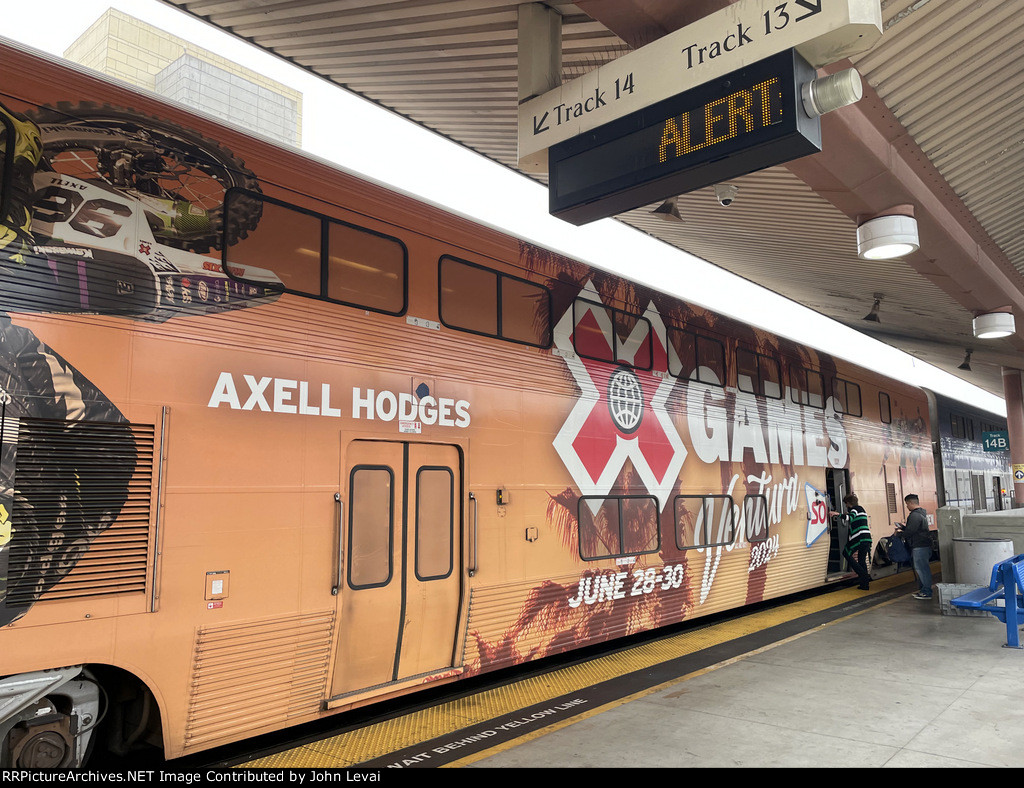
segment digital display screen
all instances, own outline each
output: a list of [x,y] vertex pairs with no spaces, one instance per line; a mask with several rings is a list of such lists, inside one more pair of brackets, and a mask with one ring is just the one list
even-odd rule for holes
[[820,151],[820,119],[807,117],[800,100],[800,85],[817,77],[815,71],[792,49],[660,102],[557,145],[549,150],[550,213],[578,225]]

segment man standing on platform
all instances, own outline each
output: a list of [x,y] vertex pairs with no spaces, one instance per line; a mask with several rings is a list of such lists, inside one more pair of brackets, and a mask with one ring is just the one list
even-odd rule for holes
[[916,599],[931,599],[933,594],[932,587],[932,576],[930,568],[930,560],[932,549],[932,544],[926,511],[920,505],[918,495],[910,493],[903,498],[909,512],[905,525],[897,524],[897,529],[901,531],[911,551],[912,565],[921,588],[912,596]]

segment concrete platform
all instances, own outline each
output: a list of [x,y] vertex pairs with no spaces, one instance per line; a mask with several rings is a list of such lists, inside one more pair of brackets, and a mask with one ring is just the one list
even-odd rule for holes
[[912,599],[913,585],[907,585],[885,602],[596,709],[451,765],[473,768],[888,767],[1024,767],[1024,650],[1006,648],[1006,628],[993,617],[964,617],[941,614],[937,595],[931,602]]

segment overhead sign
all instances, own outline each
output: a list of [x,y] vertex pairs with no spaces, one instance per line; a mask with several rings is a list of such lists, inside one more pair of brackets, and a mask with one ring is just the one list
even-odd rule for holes
[[820,118],[810,118],[802,108],[800,85],[814,79],[817,72],[794,50],[788,50],[553,146],[549,152],[549,212],[576,225],[610,216],[671,196],[678,195],[821,150]]
[[1001,452],[1009,450],[1009,440],[1008,431],[982,431],[983,450],[987,452]]
[[518,140],[519,167],[528,171],[544,172],[547,165],[547,151],[551,146],[775,54],[795,47],[814,69],[869,49],[882,35],[882,20],[879,0],[788,0],[782,1],[742,0],[611,62],[579,78],[520,105]]

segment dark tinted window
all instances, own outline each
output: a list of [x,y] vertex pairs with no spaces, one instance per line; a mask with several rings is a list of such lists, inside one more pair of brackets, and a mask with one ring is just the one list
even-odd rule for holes
[[782,395],[782,383],[780,367],[778,361],[771,357],[744,349],[738,348],[736,352],[737,378],[737,385],[739,390],[774,399],[780,399]]
[[891,403],[889,395],[884,392],[879,392],[879,405],[880,419],[882,423],[888,424],[892,422],[891,407]]
[[597,497],[592,495],[579,498],[578,511],[580,557],[589,560],[654,552],[659,549],[658,518],[659,506],[656,498],[643,496]]
[[674,500],[676,546],[680,549],[684,549],[733,544],[735,537],[735,516],[733,500],[730,496],[720,495],[706,496],[677,496]]
[[669,327],[667,334],[670,349],[669,358],[669,373],[681,379],[693,380],[723,387],[726,383],[725,349],[722,343],[695,333]]
[[539,347],[548,347],[551,343],[550,312],[550,293],[544,286],[478,265],[446,256],[439,262],[439,313],[443,324],[448,327]]
[[790,365],[790,397],[793,402],[817,408],[824,408],[825,400],[825,389],[824,378],[821,373],[798,365]]
[[259,210],[258,224],[245,236],[222,250],[222,267],[231,279],[249,284],[389,314],[403,314],[406,308],[408,251],[398,239],[247,190],[229,189],[225,197],[225,222],[233,222],[233,215]]
[[653,367],[652,330],[650,322],[642,316],[583,299],[576,299],[573,306],[574,323],[573,338],[574,349],[580,356],[610,363],[619,363],[646,370]]

